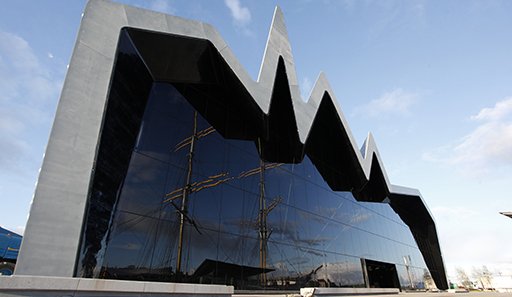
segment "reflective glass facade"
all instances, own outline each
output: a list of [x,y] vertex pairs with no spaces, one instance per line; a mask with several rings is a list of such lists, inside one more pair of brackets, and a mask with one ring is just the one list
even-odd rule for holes
[[[196,110],[176,84],[154,82],[131,43],[130,38],[120,38],[116,69],[114,74],[91,187],[80,253],[77,260],[76,276],[84,277],[235,285],[235,289],[271,289],[294,290],[305,286],[366,287],[363,259],[395,264],[400,287],[423,287],[426,265],[410,230],[387,203],[357,202],[350,192],[333,192],[307,155],[299,164],[273,163],[259,158],[261,139],[238,140],[225,138],[208,120],[208,112]],[[251,130],[245,135],[258,134]]]

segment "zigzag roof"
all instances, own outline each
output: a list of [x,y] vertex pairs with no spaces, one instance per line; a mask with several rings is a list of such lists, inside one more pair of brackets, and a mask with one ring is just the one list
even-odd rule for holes
[[[164,19],[167,27],[162,23],[157,31],[174,35],[192,37],[209,41],[241,83],[253,101],[257,104],[265,119],[265,130],[272,130],[270,139],[266,144],[273,149],[282,147],[282,144],[274,144],[282,138],[292,138],[287,141],[295,143],[287,146],[292,156],[283,161],[282,155],[271,161],[300,162],[306,153],[310,155],[317,168],[334,191],[351,191],[358,201],[388,202],[411,230],[439,288],[447,287],[446,278],[433,218],[418,190],[391,184],[384,167],[375,140],[370,132],[361,149],[358,148],[347,121],[325,74],[320,72],[306,102],[301,96],[296,73],[294,61],[286,27],[281,9],[276,7],[274,13],[258,77],[256,81],[250,77],[220,35],[212,26],[200,22],[187,20],[154,12],[144,11],[153,20]],[[316,122],[323,121],[325,117],[336,118],[328,123],[336,133],[338,145],[342,150],[330,154],[342,155],[336,165],[345,169],[343,173],[330,174],[324,160],[315,160],[314,154],[321,155],[329,149],[329,140],[323,136],[324,128],[315,128]],[[133,15],[131,8],[126,5],[125,10],[128,26],[138,29],[155,30],[146,26],[141,26],[135,15],[140,16],[140,11]],[[155,71],[150,70],[156,61],[153,56],[145,61],[155,80],[173,82],[161,70]],[[273,121],[286,122],[288,126],[284,130],[278,131],[269,128]],[[150,52],[145,42],[138,41],[138,45],[147,49],[141,51],[142,59],[148,56]],[[287,90],[276,93],[279,88]]]

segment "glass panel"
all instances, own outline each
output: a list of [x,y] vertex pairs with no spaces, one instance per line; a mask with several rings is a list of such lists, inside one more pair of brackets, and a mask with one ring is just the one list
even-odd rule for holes
[[[135,74],[126,70],[114,78],[102,139],[89,205],[77,275],[84,277],[225,284],[234,285],[236,289],[273,289],[294,290],[307,286],[364,287],[361,258],[396,264],[401,286],[414,285],[420,286],[425,264],[409,230],[387,204],[357,202],[350,192],[332,192],[307,155],[300,164],[269,163],[259,159],[257,140],[227,140],[202,115],[212,116],[214,110],[223,109],[214,102],[206,100],[199,114],[179,91],[187,88],[163,83],[149,83],[145,88],[131,95]],[[126,48],[127,58],[135,54],[123,38],[120,49]],[[404,256],[410,256],[407,272]]]

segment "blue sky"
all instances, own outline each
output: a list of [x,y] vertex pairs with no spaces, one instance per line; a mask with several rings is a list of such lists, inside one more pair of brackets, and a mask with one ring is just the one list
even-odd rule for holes
[[[320,71],[325,72],[347,118],[353,133],[361,146],[369,130],[373,133],[392,183],[420,189],[436,220],[445,261],[450,276],[456,267],[463,267],[470,271],[473,266],[487,265],[492,271],[512,274],[512,221],[497,212],[512,210],[510,185],[512,181],[512,17],[512,2],[506,1],[265,1],[215,0],[211,1],[122,0],[121,2],[207,22],[216,27],[253,78],[257,77],[275,4],[280,5],[284,13],[303,97],[307,97]],[[11,230],[23,231],[60,92],[72,51],[85,1],[37,1],[3,0],[0,12],[0,195],[2,207],[0,225]]]

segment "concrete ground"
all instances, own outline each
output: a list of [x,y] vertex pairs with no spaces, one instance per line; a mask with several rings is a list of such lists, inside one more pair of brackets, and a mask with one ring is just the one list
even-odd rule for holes
[[[447,292],[401,292],[398,294],[370,294],[338,295],[345,297],[391,297],[395,296],[400,297],[508,297],[512,297],[512,293],[486,292],[463,292],[459,293]],[[301,297],[301,294],[269,294],[265,295],[259,294],[238,294],[234,293],[233,297]],[[332,297],[337,295],[330,295],[327,297]]]
[[[512,293],[485,292],[467,292],[461,293],[439,292],[420,292],[422,293],[414,292],[402,292],[398,295],[401,297],[508,297],[508,296],[512,297]],[[372,297],[382,296],[382,297],[386,296],[389,297],[394,295],[372,295]]]

